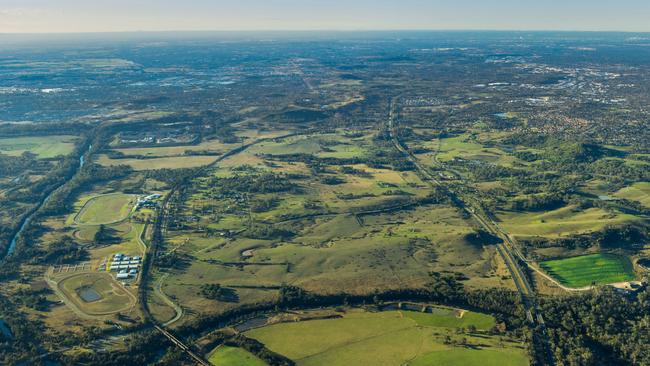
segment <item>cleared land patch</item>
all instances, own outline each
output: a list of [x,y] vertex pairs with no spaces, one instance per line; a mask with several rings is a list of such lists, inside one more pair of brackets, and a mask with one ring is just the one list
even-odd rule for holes
[[75,221],[80,224],[91,225],[96,225],[114,223],[126,219],[131,211],[132,207],[135,202],[135,196],[124,194],[108,194],[92,198],[85,203],[75,218]]
[[582,287],[594,284],[606,284],[633,280],[635,277],[632,265],[629,258],[617,255],[609,254],[593,254],[583,256],[547,261],[540,263],[542,268],[565,285],[573,287]]
[[18,156],[26,152],[30,152],[42,159],[55,157],[61,155],[69,155],[74,149],[76,136],[64,135],[57,135],[58,136],[22,137],[0,139],[0,153],[12,156]]
[[65,278],[58,283],[57,287],[70,302],[81,311],[90,315],[105,315],[114,313],[131,308],[135,303],[135,297],[125,290],[106,273],[82,273]]
[[452,349],[454,350],[435,351],[416,358],[407,365],[411,366],[427,366],[434,365],[457,366],[475,365],[486,366],[509,366],[526,365],[528,361],[524,355],[516,353],[500,351],[495,351],[487,349],[480,350],[468,349]]
[[[466,365],[484,365],[486,359],[498,361],[509,358],[513,363],[503,363],[507,365],[528,365],[525,349],[512,341],[505,341],[502,348],[495,346],[498,340],[483,334],[456,334],[455,329],[426,325],[446,322],[442,318],[458,319],[455,315],[415,313],[405,311],[367,312],[359,310],[348,311],[342,318],[276,324],[246,332],[246,335],[262,342],[270,349],[291,358],[299,365],[398,365],[409,364],[425,357],[434,358],[429,354],[441,352],[450,355],[450,362]],[[467,346],[454,346],[443,342],[446,335],[453,339],[467,338]],[[477,357],[469,357],[463,352],[469,348],[477,352]],[[469,322],[468,325],[484,326],[482,318],[477,323]],[[411,318],[414,313],[422,317],[418,322]],[[421,362],[417,365],[427,364]]]
[[225,346],[220,346],[209,355],[208,361],[214,365],[243,366],[267,366],[265,362],[249,352],[241,348]]
[[127,165],[137,171],[161,169],[165,168],[170,169],[188,168],[197,167],[210,164],[216,160],[217,156],[193,156],[169,157],[146,159],[112,159],[105,155],[100,155],[97,161],[100,165],[107,166]]
[[498,215],[503,223],[504,228],[512,234],[519,236],[539,236],[554,237],[572,235],[595,231],[599,230],[608,225],[613,225],[635,220],[639,217],[618,212],[612,212],[599,208],[579,209],[575,206],[566,206],[556,210],[532,213],[510,212],[503,212]]
[[639,182],[627,187],[623,188],[614,194],[616,197],[630,200],[639,202],[646,207],[650,207],[650,182]]

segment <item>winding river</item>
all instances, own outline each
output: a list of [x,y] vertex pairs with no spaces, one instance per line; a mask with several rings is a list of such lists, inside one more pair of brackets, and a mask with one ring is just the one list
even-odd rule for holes
[[[34,215],[39,211],[42,206],[48,202],[54,192],[56,192],[65,182],[59,186],[54,189],[43,199],[39,203],[22,221],[18,230],[14,235],[11,240],[8,248],[5,254],[2,259],[4,259],[12,254],[15,250],[18,238],[29,224]],[[74,175],[84,166],[85,162],[85,154],[82,154],[79,159],[79,163]],[[91,151],[92,145],[89,145],[87,151]]]

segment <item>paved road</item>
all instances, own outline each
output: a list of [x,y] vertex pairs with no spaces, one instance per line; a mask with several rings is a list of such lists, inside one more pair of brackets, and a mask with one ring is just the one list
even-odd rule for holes
[[168,276],[168,274],[164,274],[164,275],[160,277],[156,284],[155,289],[156,294],[169,306],[173,308],[175,312],[175,316],[171,319],[162,325],[166,327],[176,322],[182,317],[184,312],[182,307],[180,306],[167,296],[162,289],[162,285],[164,281]]
[[[450,198],[452,202],[469,214],[486,231],[501,238],[504,242],[497,245],[497,250],[507,267],[521,297],[526,313],[526,317],[531,326],[539,325],[547,347],[549,342],[545,327],[544,319],[536,301],[536,294],[527,277],[522,269],[518,258],[528,265],[527,261],[523,257],[508,234],[502,229],[489,217],[485,218],[479,212],[456,193],[453,187],[449,187],[441,181],[425,167],[421,163],[409,150],[407,146],[400,140],[396,121],[397,97],[391,101],[387,125],[388,132],[395,148],[404,154],[415,166],[418,171],[425,179],[444,190]],[[553,365],[553,356],[549,346],[547,349],[549,361]]]

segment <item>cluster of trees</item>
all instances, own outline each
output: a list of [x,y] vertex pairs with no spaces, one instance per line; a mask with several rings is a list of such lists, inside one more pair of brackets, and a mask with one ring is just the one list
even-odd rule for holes
[[46,250],[36,249],[40,252],[33,258],[37,258],[41,263],[50,264],[58,264],[78,262],[79,261],[88,259],[89,255],[88,251],[79,245],[72,237],[66,235],[51,243]]
[[122,240],[118,234],[117,230],[103,224],[101,224],[98,229],[94,236],[94,240],[95,244],[104,245],[119,243]]
[[40,215],[45,216],[67,213],[72,211],[76,196],[78,194],[92,185],[99,182],[118,180],[125,177],[133,171],[129,166],[124,165],[108,167],[104,167],[97,164],[87,164],[62,187],[52,194],[40,213]]
[[589,166],[589,172],[595,175],[600,175],[608,177],[613,180],[645,181],[650,180],[650,169],[642,165],[632,165],[626,164],[626,162],[622,160],[604,159],[594,163]]
[[581,248],[589,248],[595,246],[599,246],[603,248],[614,248],[633,249],[650,240],[650,227],[646,225],[633,223],[635,224],[609,225],[599,231],[589,233],[570,237],[554,238],[535,237],[527,239],[521,239],[520,242],[526,246],[536,248],[561,247],[570,249]]
[[509,209],[515,211],[536,211],[553,210],[564,206],[567,202],[564,194],[552,192],[554,193],[546,193],[534,195],[530,195],[522,199],[515,199],[511,201]]
[[281,355],[271,351],[262,343],[256,340],[249,338],[242,334],[235,334],[231,332],[217,331],[208,335],[208,340],[202,347],[203,352],[208,352],[218,346],[223,345],[242,348],[248,351],[264,361],[268,366],[294,366],[295,362]]
[[226,302],[238,302],[239,300],[238,296],[235,290],[230,288],[223,287],[219,284],[205,284],[200,286],[200,295],[208,299],[216,300]]
[[337,185],[342,184],[346,182],[345,180],[337,176],[333,175],[326,175],[328,176],[323,176],[319,179],[323,184],[330,185]]
[[258,193],[262,194],[267,193],[272,193],[296,191],[299,187],[290,180],[295,179],[301,179],[303,176],[292,174],[286,174],[264,173],[262,174],[239,174],[229,177],[213,177],[209,183],[210,186],[215,187],[222,192]]
[[270,210],[278,206],[280,201],[276,198],[270,198],[268,199],[256,199],[251,201],[250,204],[250,210],[257,213],[261,212],[265,212]]
[[20,288],[15,292],[14,297],[16,304],[20,304],[38,311],[45,311],[48,309],[49,303],[45,296],[51,291],[47,288],[36,290],[29,289],[25,288]]
[[24,313],[19,310],[17,306],[17,301],[8,298],[4,295],[0,293],[0,319],[8,330],[10,334],[5,334],[5,332],[0,332],[0,364],[5,365],[13,365],[25,362],[36,355],[40,351],[43,342],[47,336],[44,333],[44,327],[41,322],[33,320],[28,320]]
[[598,145],[596,144],[578,141],[579,142],[574,142],[551,140],[546,143],[545,150],[543,156],[545,159],[554,164],[561,166],[574,166],[575,164],[590,163],[595,161],[606,155],[607,151]]
[[540,304],[545,320],[555,359],[569,366],[612,365],[650,365],[650,351],[647,346],[650,342],[650,291],[647,287],[635,296],[621,296],[613,288],[605,287],[596,291],[569,297],[543,299]]
[[156,264],[158,267],[182,270],[190,266],[192,262],[193,258],[186,254],[180,253],[176,251],[169,251],[161,254],[156,258]]
[[465,235],[465,240],[470,243],[478,246],[499,244],[503,241],[499,238],[484,230],[480,229]]
[[154,179],[165,183],[171,186],[176,186],[188,182],[190,178],[196,175],[197,169],[195,168],[191,168],[169,169],[165,168],[165,169],[148,170],[145,174],[146,178]]
[[521,169],[517,169],[494,164],[484,163],[477,164],[463,165],[469,168],[474,178],[479,181],[487,181],[496,180],[501,178],[520,177],[525,176],[526,172]]
[[0,178],[4,177],[17,175],[33,166],[36,162],[35,155],[29,152],[25,152],[20,156],[11,156],[5,155],[0,153]]
[[243,235],[247,237],[257,239],[274,240],[278,239],[283,240],[287,240],[291,238],[297,234],[291,230],[287,227],[282,225],[274,225],[259,223],[254,223],[249,226],[247,230],[243,232]]
[[175,357],[166,357],[160,358],[161,354],[174,346],[163,336],[157,331],[152,329],[139,332],[128,337],[124,342],[125,346],[125,350],[104,350],[100,349],[95,352],[66,352],[55,355],[56,359],[61,363],[67,365],[98,365],[113,366],[136,365],[153,365],[168,366],[183,364],[190,364],[184,355],[179,355],[172,353]]

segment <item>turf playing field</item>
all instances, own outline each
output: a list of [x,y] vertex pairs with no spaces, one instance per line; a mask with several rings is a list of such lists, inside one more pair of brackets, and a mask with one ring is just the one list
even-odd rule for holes
[[547,261],[540,263],[542,268],[566,286],[575,287],[582,287],[592,285],[592,283],[599,284],[605,284],[628,281],[635,278],[634,272],[629,258],[617,255],[609,254],[593,254],[589,255]]

